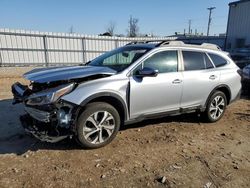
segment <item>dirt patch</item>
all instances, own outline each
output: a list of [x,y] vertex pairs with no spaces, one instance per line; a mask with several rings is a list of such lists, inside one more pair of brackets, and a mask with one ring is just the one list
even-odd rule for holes
[[[229,106],[224,116],[219,122],[211,124],[203,123],[197,115],[193,114],[150,120],[124,127],[119,133],[114,141],[106,147],[94,150],[83,150],[72,140],[68,140],[55,144],[42,143],[24,134],[18,120],[18,115],[23,113],[23,108],[19,106],[11,106],[11,95],[4,94],[0,103],[0,187],[123,187],[250,187],[250,100],[242,99]],[[10,78],[8,82],[4,87],[10,87],[10,83],[16,78]],[[0,79],[3,84],[7,82]]]

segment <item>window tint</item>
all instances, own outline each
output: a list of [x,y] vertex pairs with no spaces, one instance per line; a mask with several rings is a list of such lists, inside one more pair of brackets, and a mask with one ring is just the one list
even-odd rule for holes
[[184,61],[184,66],[185,70],[199,70],[207,68],[205,67],[204,58],[204,53],[188,51],[184,51],[182,52]]
[[209,54],[209,55],[213,62],[216,67],[219,67],[227,64],[227,60],[217,55],[213,54]]
[[183,54],[184,64],[185,70],[198,70],[214,68],[213,64],[212,63],[206,54],[201,52],[183,51],[182,54]]
[[144,62],[143,66],[146,67],[154,69],[159,71],[159,73],[176,72],[177,72],[178,60],[178,58],[177,51],[164,51],[155,54],[146,60]]

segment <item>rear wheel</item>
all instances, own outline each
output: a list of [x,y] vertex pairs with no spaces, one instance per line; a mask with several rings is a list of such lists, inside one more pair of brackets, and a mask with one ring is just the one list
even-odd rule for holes
[[216,91],[210,98],[207,104],[206,111],[205,110],[204,115],[207,121],[210,122],[215,122],[222,118],[222,117],[224,114],[226,108],[227,102],[227,101],[226,97],[224,93],[220,91]]
[[86,108],[81,114],[78,119],[77,124],[77,136],[78,142],[82,146],[86,148],[97,148],[102,147],[106,145],[112,141],[115,137],[120,127],[120,118],[119,114],[115,108],[109,104],[101,102],[94,102],[96,103],[91,103],[86,106]]

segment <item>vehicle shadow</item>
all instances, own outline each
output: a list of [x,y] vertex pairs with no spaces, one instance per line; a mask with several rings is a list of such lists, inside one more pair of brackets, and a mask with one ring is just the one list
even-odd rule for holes
[[75,140],[66,139],[57,143],[52,143],[42,142],[35,138],[27,134],[24,134],[20,135],[16,135],[10,138],[4,140],[0,140],[0,155],[3,154],[12,154],[21,155],[27,152],[28,151],[49,150],[75,150],[82,149],[75,141]]
[[[22,155],[28,151],[49,150],[75,150],[82,149],[76,142],[74,139],[67,139],[57,143],[51,143],[41,142],[33,137],[26,134],[23,129],[19,121],[19,116],[25,112],[22,106],[18,104],[14,106],[12,104],[12,100],[7,99],[5,100],[0,100],[0,154],[11,154]],[[186,114],[178,116],[171,116],[162,118],[145,120],[141,122],[128,125],[122,127],[120,131],[126,131],[124,130],[148,126],[154,124],[166,123],[175,122],[187,122],[198,123],[201,121],[197,114]]]
[[[50,143],[42,142],[26,134],[23,129],[19,121],[19,116],[25,112],[22,105],[18,105],[12,106],[12,99],[6,99],[4,100],[0,100],[0,155],[5,154],[11,154],[22,155],[28,151],[49,150],[75,150],[82,149],[76,142],[74,139],[67,139],[57,143]],[[148,119],[141,122],[135,123],[128,125],[122,127],[120,131],[124,131],[128,129],[136,129],[156,124],[160,124],[163,123],[167,124],[172,122],[185,123],[195,123],[199,124],[204,121],[198,114],[194,113],[186,114],[175,116],[169,116],[161,118],[153,119]],[[248,117],[249,114],[243,114],[237,113],[239,114],[235,114],[239,119],[243,118]],[[249,99],[249,96],[243,96],[242,99]],[[192,124],[184,124],[188,126]]]
[[43,149],[60,150],[75,149],[79,149],[78,145],[74,141],[68,140],[53,144],[44,142],[41,142],[34,138],[26,134],[23,129],[19,120],[19,116],[25,113],[24,110],[23,105],[21,104],[12,105],[12,99],[5,99],[0,101],[0,154],[13,154],[20,155],[30,150],[35,151]]
[[121,131],[129,129],[138,128],[149,126],[154,124],[169,123],[173,122],[182,123],[196,123],[201,124],[199,123],[204,123],[204,121],[200,115],[196,113],[188,113],[186,114],[179,115],[173,116],[169,116],[158,118],[147,119],[140,122],[135,123],[123,126],[121,129]]

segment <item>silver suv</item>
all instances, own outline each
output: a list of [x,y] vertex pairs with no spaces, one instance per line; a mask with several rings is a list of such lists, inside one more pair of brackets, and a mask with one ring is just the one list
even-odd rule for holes
[[19,118],[26,131],[43,141],[56,142],[68,137],[77,139],[80,145],[86,148],[96,148],[104,146],[112,141],[121,127],[127,124],[137,122],[149,118],[193,112],[200,113],[209,122],[218,121],[223,115],[227,106],[239,97],[241,88],[241,76],[237,73],[239,69],[228,55],[215,45],[209,44],[195,45],[185,44],[180,41],[164,41],[158,42],[149,41],[145,42],[135,42],[109,52],[102,55],[84,65],[67,67],[43,68],[33,70],[24,74],[24,78],[30,80],[30,86],[25,86],[16,82],[12,87],[14,98],[13,103],[23,102],[27,113]]

